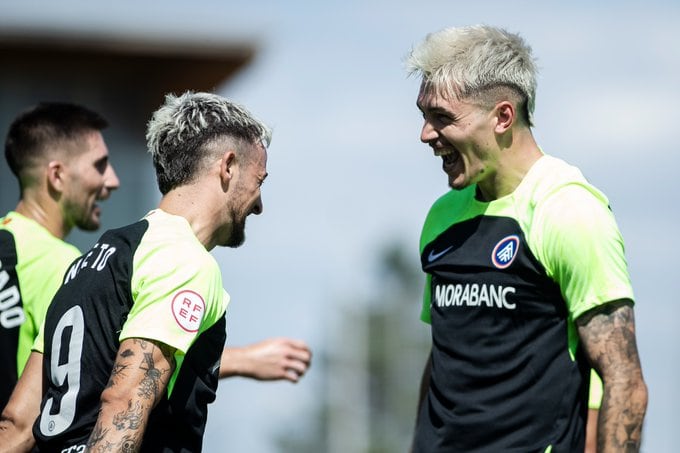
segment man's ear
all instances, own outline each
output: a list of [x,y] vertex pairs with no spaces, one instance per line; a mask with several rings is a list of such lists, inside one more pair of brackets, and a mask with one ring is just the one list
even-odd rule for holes
[[226,190],[235,173],[237,165],[236,162],[236,155],[234,151],[228,149],[222,156],[220,163],[220,178],[224,189]]
[[496,124],[494,130],[497,134],[502,134],[509,130],[514,122],[516,118],[516,113],[515,106],[511,102],[507,101],[502,101],[497,104],[495,108],[496,112]]
[[60,161],[55,160],[49,162],[47,167],[46,176],[48,187],[49,192],[56,192],[60,193],[64,191],[65,185],[65,167],[64,163]]

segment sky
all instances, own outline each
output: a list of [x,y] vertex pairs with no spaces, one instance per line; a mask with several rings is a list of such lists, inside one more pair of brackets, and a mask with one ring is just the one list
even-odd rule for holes
[[[680,373],[680,285],[673,239],[680,217],[676,196],[680,191],[675,123],[680,97],[680,3],[667,1],[540,2],[536,1],[499,2],[339,0],[315,1],[170,1],[160,2],[0,1],[0,26],[23,24],[60,29],[107,30],[139,35],[168,33],[199,40],[238,38],[257,42],[258,52],[253,63],[217,91],[243,104],[275,129],[268,162],[269,176],[263,188],[264,214],[248,221],[246,245],[237,250],[215,250],[232,301],[228,313],[228,340],[234,346],[282,335],[305,339],[319,357],[329,348],[327,332],[342,306],[380,292],[381,284],[374,271],[376,256],[387,243],[399,241],[416,262],[419,231],[429,205],[447,189],[441,164],[419,140],[421,117],[414,104],[419,80],[407,77],[402,61],[410,49],[428,33],[445,27],[484,23],[518,32],[531,44],[540,67],[534,133],[542,150],[578,166],[590,181],[608,196],[626,243],[626,254],[636,297],[638,343],[650,399],[645,425],[643,452],[669,452],[676,448],[680,401],[677,377]],[[222,382],[206,433],[206,451],[276,452],[273,436],[282,429],[296,431],[308,423],[321,386],[322,371],[313,367],[300,384],[251,382],[240,378]],[[414,301],[413,322],[418,323],[418,301]]]

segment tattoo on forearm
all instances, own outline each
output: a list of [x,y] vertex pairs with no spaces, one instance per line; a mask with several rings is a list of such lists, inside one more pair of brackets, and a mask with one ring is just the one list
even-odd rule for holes
[[151,343],[147,341],[142,339],[133,339],[133,343],[136,344],[137,344],[142,348],[140,349],[146,350],[147,348],[150,344]]
[[606,367],[618,367],[628,365],[618,360],[622,353],[628,356],[626,362],[640,364],[636,345],[633,314],[632,308],[628,306],[608,307],[592,315],[588,323],[588,339],[590,343],[590,351],[595,363],[602,363]]
[[142,424],[143,411],[139,401],[134,402],[129,400],[127,410],[114,415],[113,420],[113,424],[117,430],[131,429],[134,430],[139,429]]
[[115,452],[115,445],[107,441],[104,445],[88,445],[88,447],[87,451],[90,452],[98,453],[109,452]]
[[130,434],[125,436],[124,436],[120,444],[120,451],[124,453],[133,453],[138,451],[138,448],[141,444],[141,440],[139,434]]
[[103,428],[100,423],[97,423],[94,428],[91,434],[87,444],[88,448],[90,448],[94,446],[98,443],[102,441],[108,432],[108,429]]
[[[111,387],[117,383],[119,379],[125,377],[125,371],[128,367],[128,365],[120,362],[116,361],[113,368],[112,372],[106,387],[107,388]],[[123,356],[124,353],[120,355]]]
[[160,380],[162,376],[162,372],[156,367],[151,353],[144,353],[143,363],[139,365],[141,369],[145,370],[145,376],[140,385],[138,395],[141,397],[155,401],[160,396],[159,394]]
[[588,355],[594,367],[600,374],[604,382],[604,395],[600,411],[598,427],[598,452],[618,451],[629,452],[638,452],[641,441],[641,430],[647,402],[647,394],[642,375],[635,337],[634,315],[631,304],[625,301],[621,301],[608,304],[583,316],[577,320],[580,335]]
[[[153,342],[141,339],[132,339],[134,346],[119,353],[113,368],[107,387],[126,385],[125,380],[134,379],[136,383],[136,395],[132,395],[125,408],[118,406],[110,406],[105,416],[100,418],[88,441],[88,450],[99,452],[112,451],[135,452],[140,448],[148,414],[153,408],[163,392],[169,376],[175,368],[174,349],[164,344],[157,344]],[[159,360],[159,350],[166,361]]]

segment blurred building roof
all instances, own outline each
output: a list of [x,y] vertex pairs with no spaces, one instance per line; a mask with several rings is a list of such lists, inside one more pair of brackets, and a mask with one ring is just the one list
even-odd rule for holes
[[89,80],[100,80],[103,86],[119,85],[138,87],[136,95],[141,95],[149,101],[148,107],[150,111],[160,104],[163,94],[170,92],[182,92],[190,89],[196,91],[212,91],[248,63],[256,52],[255,44],[235,39],[197,39],[174,37],[168,34],[136,35],[106,32],[88,33],[73,31],[2,27],[0,31],[0,67],[5,74],[40,74],[48,83],[51,78],[75,78],[86,73]]

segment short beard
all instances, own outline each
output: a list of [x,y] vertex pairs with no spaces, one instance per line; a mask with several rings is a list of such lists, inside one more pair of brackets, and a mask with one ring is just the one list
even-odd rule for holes
[[96,222],[89,218],[84,219],[84,220],[76,222],[76,226],[81,230],[90,232],[95,231],[99,229],[100,225],[98,222]]
[[245,241],[245,223],[246,217],[244,216],[240,217],[238,213],[232,210],[231,214],[233,221],[231,227],[231,231],[224,244],[227,247],[236,248],[242,245]]
[[85,231],[90,232],[98,230],[100,227],[100,222],[92,218],[92,212],[88,210],[83,210],[83,208],[75,204],[70,203],[66,205],[66,210],[67,216],[74,214],[78,215],[71,217],[73,220],[73,225],[79,229]]

